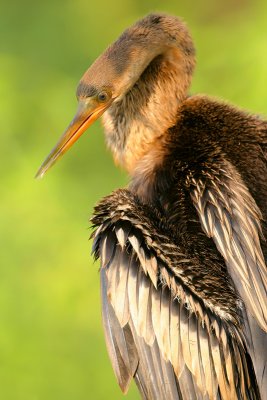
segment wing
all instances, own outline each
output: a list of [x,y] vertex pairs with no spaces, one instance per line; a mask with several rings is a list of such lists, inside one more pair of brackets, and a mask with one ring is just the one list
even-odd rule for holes
[[[143,399],[172,400],[200,400],[259,399],[253,369],[237,321],[218,308],[216,313],[214,306],[206,299],[199,296],[192,280],[188,288],[188,277],[196,267],[180,249],[159,231],[157,235],[146,210],[136,206],[136,201],[128,191],[119,191],[97,207],[93,221],[98,227],[94,234],[94,253],[101,261],[102,314],[108,352],[119,384],[125,393],[128,389],[131,378],[135,379]],[[152,240],[150,235],[152,231],[156,240]],[[201,279],[207,279],[204,274]]]
[[250,352],[254,363],[259,384],[265,397],[267,396],[267,278],[267,270],[261,246],[261,240],[266,240],[262,237],[261,228],[261,213],[240,175],[228,161],[220,161],[219,167],[213,166],[207,173],[203,167],[201,178],[195,178],[193,173],[188,179],[188,184],[192,199],[198,213],[204,232],[213,239],[218,249],[224,258],[228,270],[241,297],[245,304],[246,308],[243,312],[245,319],[247,340],[250,344]]

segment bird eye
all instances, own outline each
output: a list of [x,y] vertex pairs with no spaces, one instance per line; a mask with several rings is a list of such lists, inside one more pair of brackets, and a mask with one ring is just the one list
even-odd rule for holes
[[104,102],[108,99],[108,95],[107,93],[103,91],[104,92],[100,92],[98,95],[98,101],[103,102]]

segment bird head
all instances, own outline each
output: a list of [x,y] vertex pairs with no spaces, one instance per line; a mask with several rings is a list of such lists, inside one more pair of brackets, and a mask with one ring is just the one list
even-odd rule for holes
[[[170,126],[177,109],[178,102],[185,97],[186,91],[189,85],[194,65],[194,47],[190,36],[184,24],[178,18],[159,14],[151,14],[139,21],[123,33],[92,65],[85,73],[80,81],[77,89],[78,107],[77,113],[70,124],[37,172],[36,177],[42,177],[51,166],[59,159],[88,128],[99,117],[109,108],[114,108],[116,117],[124,116],[124,120],[131,121],[138,115],[137,108],[143,103],[142,116],[137,123],[143,122],[145,128],[149,127],[150,131],[160,133],[160,129],[166,129]],[[152,80],[150,75],[143,73],[154,64],[158,66],[164,60],[165,66],[162,71],[161,80],[157,72]],[[122,107],[121,100],[139,83],[138,99],[131,96],[130,100],[125,101]],[[116,142],[120,136],[126,135],[131,136],[124,124],[120,130],[119,134],[114,136]],[[133,144],[136,140],[136,131],[144,133],[144,129],[139,127],[135,124]],[[161,117],[161,128],[158,127],[159,114]],[[166,86],[166,82],[170,83],[171,90]],[[158,71],[158,67],[154,67],[154,71]],[[140,95],[144,99],[141,103]],[[127,114],[127,107],[131,109]],[[138,143],[143,142],[140,137]],[[132,152],[136,152],[136,145]]]
[[139,71],[146,67],[135,61],[139,68],[134,68],[131,60],[139,60],[135,50],[131,49],[131,55],[127,50],[125,41],[121,43],[115,43],[112,47],[108,48],[92,65],[85,73],[81,79],[77,88],[77,93],[78,106],[77,111],[73,119],[55,146],[44,161],[35,176],[40,179],[55,163],[74,143],[88,128],[97,119],[111,106],[114,101],[118,101],[129,89],[135,81]]

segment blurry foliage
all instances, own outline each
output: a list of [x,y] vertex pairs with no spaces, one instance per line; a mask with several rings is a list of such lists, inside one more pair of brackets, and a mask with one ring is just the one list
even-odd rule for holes
[[[98,266],[90,258],[90,244],[87,240],[90,234],[88,219],[97,200],[116,188],[126,184],[128,177],[114,167],[110,155],[106,152],[101,126],[97,122],[41,182],[33,179],[37,168],[76,111],[75,88],[81,75],[89,65],[124,28],[149,11],[163,11],[182,16],[187,21],[195,41],[198,55],[198,64],[191,92],[204,92],[226,99],[250,110],[264,114],[267,110],[267,59],[266,2],[251,0],[189,1],[165,0],[115,0],[105,5],[83,0],[72,1],[50,0],[43,2],[25,0],[5,2],[0,5],[0,50],[1,208],[0,321],[0,397],[6,400],[52,400],[121,399],[122,395],[116,384],[106,353],[100,317]],[[134,386],[127,399],[138,398]]]

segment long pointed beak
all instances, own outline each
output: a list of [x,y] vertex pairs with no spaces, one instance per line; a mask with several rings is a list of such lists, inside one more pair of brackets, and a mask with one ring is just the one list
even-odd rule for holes
[[110,103],[100,104],[94,99],[90,98],[88,99],[80,100],[77,112],[74,118],[55,146],[45,160],[39,169],[35,177],[38,178],[42,178],[43,176],[55,163],[73,144],[85,131],[95,120],[99,118],[110,105]]

